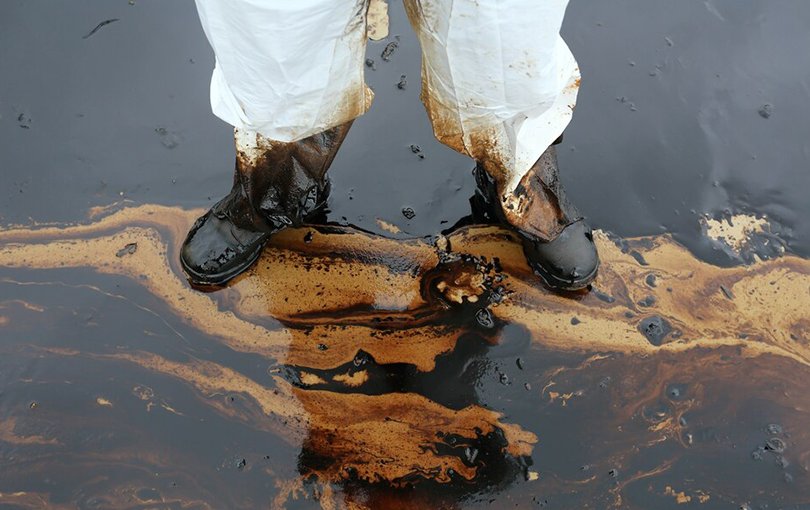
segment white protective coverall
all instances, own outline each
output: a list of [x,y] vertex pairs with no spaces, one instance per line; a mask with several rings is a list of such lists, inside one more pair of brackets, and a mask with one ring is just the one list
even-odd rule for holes
[[[445,144],[482,162],[509,193],[543,153],[562,133],[572,116],[581,77],[576,61],[559,34],[568,0],[404,0],[409,17],[421,43],[423,56],[422,96],[437,138]],[[363,114],[370,105],[372,96],[364,84],[367,0],[196,0],[202,25],[216,55],[210,94],[213,113],[236,128],[237,148],[244,152],[262,145],[261,137],[288,143],[345,123]]]

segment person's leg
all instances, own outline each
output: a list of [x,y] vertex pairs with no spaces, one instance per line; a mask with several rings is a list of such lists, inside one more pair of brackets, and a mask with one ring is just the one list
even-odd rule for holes
[[470,155],[478,162],[476,173],[481,198],[492,206],[497,217],[515,229],[522,239],[529,264],[550,284],[556,288],[574,289],[586,286],[596,275],[598,259],[590,230],[567,200],[558,178],[556,153],[552,143],[560,137],[572,116],[580,80],[579,69],[569,49],[558,34],[568,0],[405,0],[409,16],[423,47],[423,99],[438,139],[455,150]]
[[211,105],[215,114],[235,127],[236,167],[233,190],[196,223],[189,233],[181,253],[181,262],[191,281],[200,285],[220,285],[247,269],[258,257],[269,236],[288,226],[298,225],[325,203],[329,185],[325,175],[353,120],[370,106],[372,94],[363,81],[367,0],[196,0],[202,25],[216,55],[216,64],[211,83]]

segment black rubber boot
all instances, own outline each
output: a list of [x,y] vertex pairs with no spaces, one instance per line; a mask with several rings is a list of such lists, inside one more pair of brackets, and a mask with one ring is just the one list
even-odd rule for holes
[[181,264],[191,283],[200,286],[221,286],[248,269],[259,257],[270,236],[288,227],[295,227],[313,219],[325,208],[329,187],[326,172],[352,123],[348,123],[297,142],[290,143],[264,142],[264,146],[249,155],[238,150],[233,188],[230,193],[204,215],[198,219],[190,230],[182,247],[180,258]]
[[585,288],[597,277],[599,258],[591,229],[568,200],[558,176],[556,148],[553,144],[538,160],[529,172],[523,178],[515,191],[508,195],[502,192],[498,182],[479,163],[475,170],[477,189],[474,205],[486,208],[490,216],[512,228],[521,239],[528,264],[544,281],[551,288],[570,291]]

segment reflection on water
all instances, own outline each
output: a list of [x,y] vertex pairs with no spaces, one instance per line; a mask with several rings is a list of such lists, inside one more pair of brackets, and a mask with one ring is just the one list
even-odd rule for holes
[[609,508],[668,508],[687,503],[712,508],[800,507],[810,501],[808,411],[810,348],[810,261],[791,256],[726,269],[704,264],[665,236],[631,240],[598,238],[604,269],[593,290],[564,296],[547,292],[525,266],[519,243],[498,227],[470,226],[433,238],[396,241],[341,227],[305,228],[281,234],[252,271],[221,292],[206,294],[188,288],[175,263],[177,246],[197,211],[144,205],[115,211],[94,211],[87,225],[0,229],[0,502],[15,508]]

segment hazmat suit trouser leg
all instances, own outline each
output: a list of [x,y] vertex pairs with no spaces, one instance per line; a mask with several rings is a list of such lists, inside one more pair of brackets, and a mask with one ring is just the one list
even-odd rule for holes
[[244,141],[251,137],[250,132],[257,132],[268,139],[279,142],[293,142],[345,123],[364,113],[369,104],[370,94],[364,84],[367,0],[195,0],[202,26],[216,56],[216,63],[211,82],[210,97],[213,113],[245,134]]
[[422,46],[422,98],[432,122],[435,136],[446,145],[475,159],[495,182],[493,193],[507,223],[543,241],[553,240],[573,219],[560,206],[565,200],[559,186],[530,186],[542,167],[552,165],[556,178],[556,157],[553,150],[540,161],[546,151],[561,135],[571,119],[580,83],[579,67],[569,49],[559,34],[568,0],[404,0],[408,15]]

